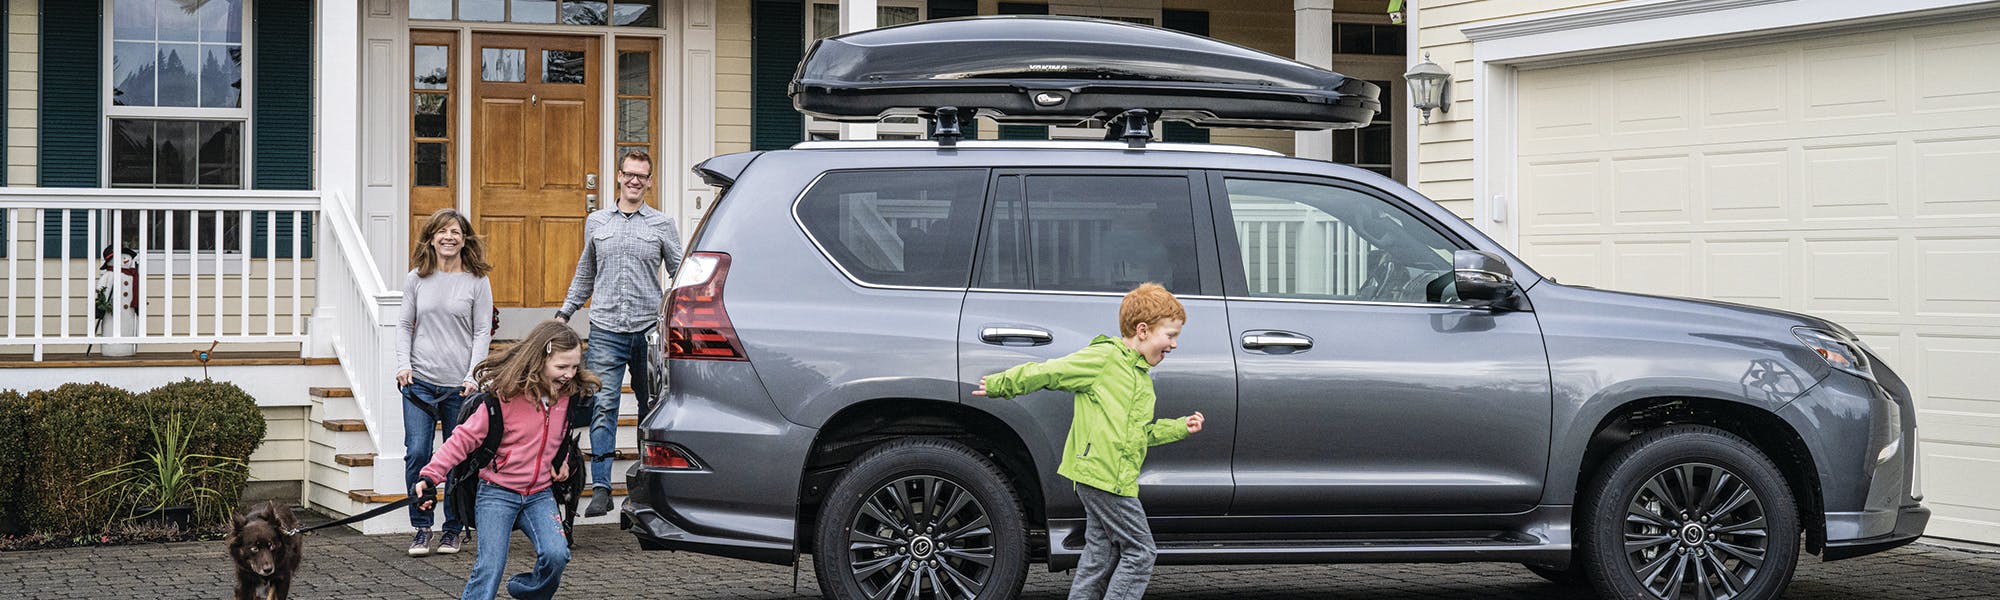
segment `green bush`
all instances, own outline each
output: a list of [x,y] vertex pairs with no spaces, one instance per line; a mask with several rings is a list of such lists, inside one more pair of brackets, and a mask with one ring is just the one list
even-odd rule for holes
[[[27,413],[27,401],[15,390],[0,390],[0,482],[24,482],[28,458],[28,453],[23,428]],[[0,535],[16,534],[25,531],[20,513],[22,503],[25,498],[26,486],[0,483]]]
[[[135,404],[153,420],[164,423],[170,415],[180,415],[182,422],[189,426],[192,439],[187,448],[187,453],[247,460],[262,442],[266,431],[266,421],[254,398],[235,385],[227,382],[184,380],[141,393],[134,398]],[[196,503],[193,525],[197,527],[226,522],[242,495],[248,476],[247,469],[229,469],[197,478],[196,485],[217,491],[217,497]],[[153,446],[149,438],[140,448],[141,453]]]
[[32,530],[81,533],[96,532],[120,518],[118,502],[90,498],[92,491],[80,484],[87,476],[132,460],[141,448],[150,447],[148,424],[152,417],[134,404],[131,393],[108,385],[71,383],[52,390],[31,392],[25,396],[25,409],[20,430],[26,453],[21,517],[23,525]]

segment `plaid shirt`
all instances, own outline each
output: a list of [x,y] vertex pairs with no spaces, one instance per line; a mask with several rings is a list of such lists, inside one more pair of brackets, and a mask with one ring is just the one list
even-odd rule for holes
[[623,213],[615,207],[594,211],[586,221],[584,247],[564,304],[557,313],[566,319],[596,294],[591,317],[592,325],[609,331],[625,333],[642,331],[657,323],[664,290],[657,272],[664,261],[669,282],[680,268],[682,248],[673,219],[649,206],[644,206],[636,213]]

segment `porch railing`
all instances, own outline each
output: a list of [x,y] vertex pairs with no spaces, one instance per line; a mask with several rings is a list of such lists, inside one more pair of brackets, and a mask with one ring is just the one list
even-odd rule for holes
[[0,318],[0,346],[33,346],[33,358],[39,362],[49,345],[306,342],[305,320],[314,302],[315,265],[310,241],[321,205],[318,192],[0,188],[0,293],[5,293],[4,318]]
[[[339,191],[328,191],[323,197],[327,240],[320,291],[331,324],[333,346],[378,454],[378,460],[389,465],[401,457],[400,393],[395,384],[397,336],[399,332],[403,293],[388,286],[376,264],[354,215],[358,214]],[[401,489],[401,469],[376,469],[377,489]]]

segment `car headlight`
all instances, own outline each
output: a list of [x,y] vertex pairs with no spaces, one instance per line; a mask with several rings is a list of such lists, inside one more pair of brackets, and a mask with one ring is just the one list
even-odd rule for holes
[[1874,377],[1870,370],[1866,352],[1862,351],[1858,340],[1851,339],[1826,331],[1804,327],[1798,327],[1793,330],[1797,338],[1832,368],[1872,381]]

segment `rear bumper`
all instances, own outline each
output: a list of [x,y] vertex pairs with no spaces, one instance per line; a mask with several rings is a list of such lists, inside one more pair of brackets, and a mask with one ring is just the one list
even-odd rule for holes
[[[1824,560],[1831,561],[1857,557],[1886,551],[1912,542],[1922,536],[1932,511],[1921,505],[1904,506],[1894,514],[1895,524],[1892,532],[1865,538],[1828,541],[1822,555]],[[1830,532],[1835,528],[1837,522],[1866,520],[1871,517],[1863,513],[1828,513],[1827,518]]]
[[783,565],[792,565],[796,557],[791,544],[690,533],[682,524],[676,524],[672,510],[663,511],[631,497],[623,506],[620,517],[620,527],[634,534],[641,548],[647,550],[676,550]]

